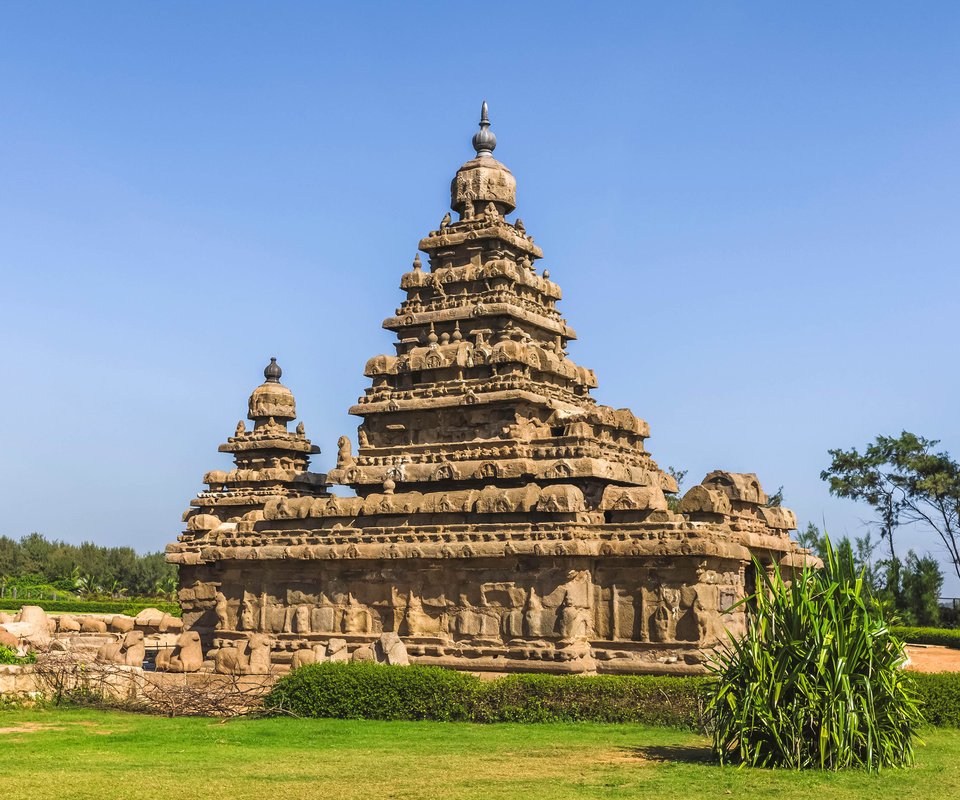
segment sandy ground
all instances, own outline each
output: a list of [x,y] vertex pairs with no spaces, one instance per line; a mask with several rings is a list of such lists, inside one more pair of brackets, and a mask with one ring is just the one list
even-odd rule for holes
[[925,672],[960,671],[960,649],[955,649],[939,646],[907,645],[907,652],[911,660],[911,664],[907,668],[914,671]]

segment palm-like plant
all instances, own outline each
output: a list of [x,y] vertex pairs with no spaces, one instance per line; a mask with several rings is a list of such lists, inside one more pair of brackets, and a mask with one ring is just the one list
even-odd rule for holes
[[83,596],[89,596],[97,594],[103,591],[101,587],[94,576],[90,574],[83,574],[76,580],[77,591]]
[[837,553],[827,540],[822,570],[806,567],[787,582],[777,568],[770,575],[757,563],[757,573],[763,577],[754,596],[744,601],[752,605],[747,634],[739,639],[731,636],[712,664],[716,680],[710,692],[708,710],[714,727],[713,746],[719,761],[771,767],[836,769],[862,766],[872,771],[885,766],[900,766],[912,761],[914,735],[923,718],[908,677],[901,671],[905,659],[902,644],[889,632],[881,607],[871,596],[849,553]]

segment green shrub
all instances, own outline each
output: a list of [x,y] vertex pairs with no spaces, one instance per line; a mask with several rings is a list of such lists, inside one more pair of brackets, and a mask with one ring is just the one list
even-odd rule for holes
[[119,600],[95,600],[91,601],[77,600],[30,600],[3,598],[0,602],[0,611],[18,611],[23,605],[33,605],[38,606],[51,613],[107,613],[135,615],[145,608],[152,607],[175,616],[181,616],[181,609],[177,603],[146,598],[127,598]]
[[927,723],[940,727],[960,727],[960,672],[930,673],[909,672],[909,677],[922,702],[922,712]]
[[523,674],[485,682],[470,674],[430,667],[401,667],[348,663],[305,666],[281,678],[266,699],[265,707],[302,716],[345,718],[534,723],[567,721],[634,722],[696,729],[702,727],[703,697],[708,679],[652,676],[567,676]]
[[760,586],[749,602],[754,605],[745,638],[731,638],[714,665],[717,680],[708,690],[715,753],[721,762],[738,762],[754,766],[833,769],[863,766],[869,770],[905,764],[912,759],[914,730],[924,721],[912,683],[902,670],[903,646],[888,630],[879,607],[871,598],[849,552],[837,554],[827,540],[823,570],[806,568],[787,585],[777,569],[772,576],[756,563]]
[[703,696],[709,679],[656,676],[570,676],[519,674],[484,683],[475,695],[471,719],[478,722],[521,722],[525,723],[589,721],[611,723],[639,723],[697,729],[702,727]]
[[417,666],[402,667],[363,663],[324,663],[301,667],[280,678],[274,686],[265,702],[266,707],[303,716],[354,719],[467,721],[472,696],[480,681],[473,675],[435,667]]
[[[311,665],[282,676],[266,700],[266,708],[308,717],[466,721],[482,723],[507,722],[531,723],[572,722],[636,723],[703,730],[703,711],[713,682],[711,678],[654,676],[571,676],[520,674],[483,682],[471,675],[427,667],[393,667],[351,663]],[[921,710],[927,723],[942,727],[960,727],[960,673],[928,674],[909,672],[907,678],[922,703]],[[424,701],[424,692],[434,694]]]
[[5,665],[16,665],[33,663],[37,660],[35,654],[31,652],[23,656],[19,656],[16,651],[6,646],[0,645],[0,664]]
[[931,627],[913,627],[893,626],[890,631],[898,638],[907,643],[937,645],[960,649],[960,629],[937,628]]

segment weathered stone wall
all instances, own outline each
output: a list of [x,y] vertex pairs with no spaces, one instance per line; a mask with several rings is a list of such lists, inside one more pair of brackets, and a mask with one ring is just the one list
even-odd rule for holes
[[295,653],[338,637],[345,639],[350,650],[372,643],[384,632],[399,633],[413,662],[482,671],[619,672],[701,672],[705,653],[726,629],[742,628],[742,610],[721,616],[721,612],[744,596],[744,562],[731,558],[690,556],[638,557],[566,557],[530,555],[494,558],[307,561],[298,560],[222,561],[207,565],[180,567],[185,626],[199,633],[206,649],[215,650],[228,641],[244,640],[253,632],[270,635],[274,664],[290,664]]

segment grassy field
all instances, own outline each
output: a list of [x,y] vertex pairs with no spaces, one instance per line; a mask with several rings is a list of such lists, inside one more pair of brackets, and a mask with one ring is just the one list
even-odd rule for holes
[[558,800],[564,798],[759,798],[764,797],[869,800],[960,798],[960,730],[928,729],[915,767],[874,776],[861,773],[833,774],[721,768],[709,763],[708,740],[696,735],[663,728],[601,724],[487,725],[290,719],[240,719],[226,722],[197,718],[172,719],[86,710],[27,711],[0,711],[0,788],[3,796],[58,800],[210,797],[220,795],[235,800],[393,798]]

